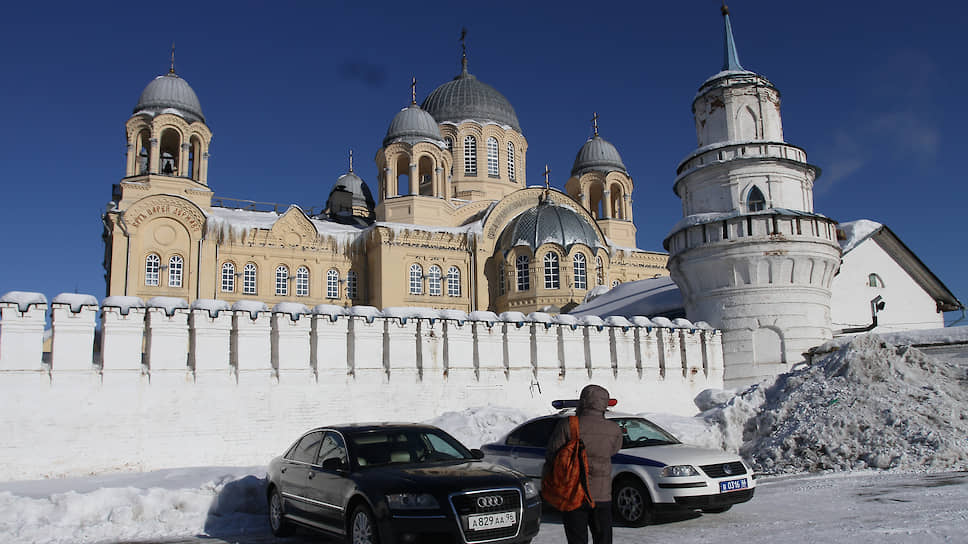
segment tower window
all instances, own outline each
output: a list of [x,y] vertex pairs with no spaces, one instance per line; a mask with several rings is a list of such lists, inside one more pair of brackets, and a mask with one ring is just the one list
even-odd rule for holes
[[488,138],[486,143],[487,159],[487,168],[489,177],[499,177],[498,154],[498,143],[496,138],[491,137]]
[[329,299],[339,299],[339,272],[335,269],[331,269],[327,271],[326,288],[326,297]]
[[868,277],[868,285],[871,287],[880,288],[884,288],[884,283],[880,276],[875,273],[871,273]]
[[183,260],[181,256],[175,255],[170,258],[168,272],[168,287],[182,287],[183,271]]
[[221,275],[221,288],[222,292],[235,292],[235,265],[231,262],[226,262],[222,264]]
[[763,211],[766,207],[766,201],[764,196],[758,187],[754,186],[750,191],[748,197],[747,202],[748,212],[754,212]]
[[275,296],[288,296],[289,270],[284,264],[277,267],[275,275]]
[[243,294],[257,294],[257,266],[253,263],[247,263],[243,270]]
[[419,295],[423,293],[422,284],[422,280],[423,276],[422,269],[419,264],[412,264],[409,269],[409,293],[412,295]]
[[156,254],[149,254],[145,260],[145,286],[158,286],[159,284],[160,257]]
[[516,257],[515,265],[517,280],[517,291],[526,291],[530,290],[529,265],[529,257],[526,255],[520,255]]
[[587,289],[587,281],[586,260],[585,255],[581,253],[577,253],[574,257],[573,263],[574,279],[574,288],[583,290]]
[[560,284],[559,259],[557,254],[553,252],[548,252],[544,258],[544,285],[545,289],[560,289]]
[[438,266],[434,265],[429,268],[427,274],[429,295],[434,296],[441,296],[442,292],[441,286],[442,280],[442,271]]
[[296,296],[308,296],[309,294],[310,276],[308,268],[302,266],[297,269],[296,276]]
[[476,138],[473,136],[469,135],[464,138],[464,175],[473,176],[477,175],[477,157]]
[[503,296],[506,292],[505,273],[505,266],[502,261],[498,266],[498,288],[499,296]]
[[604,265],[603,261],[601,257],[596,257],[596,285],[602,286],[605,285],[605,276]]
[[515,150],[513,142],[508,142],[507,146],[508,166],[508,172],[509,178],[512,182],[516,181],[515,170]]
[[346,294],[347,298],[353,300],[358,298],[358,276],[356,272],[351,270],[347,275],[346,290]]
[[459,267],[453,266],[449,268],[447,275],[447,286],[448,296],[453,297],[461,297],[460,272]]

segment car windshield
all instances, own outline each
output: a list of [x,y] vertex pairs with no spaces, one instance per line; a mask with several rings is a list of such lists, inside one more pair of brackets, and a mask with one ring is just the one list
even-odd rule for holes
[[348,436],[352,454],[358,467],[369,467],[396,464],[425,464],[442,462],[471,460],[475,459],[471,452],[453,437],[439,430],[415,428],[402,428],[398,429],[380,429],[357,432]]
[[621,427],[623,435],[623,448],[630,448],[674,444],[680,443],[676,438],[655,424],[643,418],[633,417],[617,417],[615,418],[609,418]]

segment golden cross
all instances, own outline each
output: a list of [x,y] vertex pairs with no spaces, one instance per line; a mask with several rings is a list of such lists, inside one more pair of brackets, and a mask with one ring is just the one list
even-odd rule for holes
[[592,119],[593,123],[594,135],[598,136],[598,121],[599,117],[597,113],[598,112],[593,112],[593,117]]
[[411,89],[412,99],[412,104],[416,105],[415,94],[416,81],[415,77],[412,77]]
[[550,189],[550,183],[549,176],[551,171],[547,164],[545,166],[545,170],[543,174],[545,179],[545,184],[546,190]]
[[729,10],[725,0],[723,0],[721,8],[721,12],[724,16],[729,14]]
[[461,35],[460,39],[462,46],[462,53],[465,58],[466,56],[466,38],[467,30],[465,26],[461,31]]

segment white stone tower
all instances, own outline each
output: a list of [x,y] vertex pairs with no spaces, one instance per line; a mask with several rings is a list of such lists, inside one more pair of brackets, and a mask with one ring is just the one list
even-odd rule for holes
[[681,290],[689,319],[702,320],[724,330],[725,385],[740,386],[788,370],[791,364],[801,361],[803,352],[831,337],[830,284],[841,260],[834,221],[814,212],[812,189],[820,169],[807,163],[805,151],[784,142],[780,110],[780,93],[769,80],[740,66],[727,9],[724,3],[725,49],[723,69],[702,84],[692,105],[699,147],[679,165],[673,190],[683,202],[683,217],[663,242],[670,255],[668,265],[672,277]]

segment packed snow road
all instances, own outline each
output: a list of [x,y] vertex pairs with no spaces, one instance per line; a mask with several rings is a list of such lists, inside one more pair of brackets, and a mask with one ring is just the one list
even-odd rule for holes
[[[655,542],[699,543],[743,541],[748,544],[808,540],[813,543],[835,542],[870,543],[901,543],[964,542],[968,516],[968,472],[917,474],[864,472],[789,476],[760,479],[754,499],[723,514],[710,514],[664,519],[657,524],[641,528],[615,527],[614,534],[616,544]],[[317,536],[307,532],[300,536],[275,540],[266,529],[262,532],[246,536],[205,537],[154,541],[167,544],[203,543],[264,544],[270,543],[303,544],[320,541]],[[556,515],[546,515],[534,544],[560,544],[564,542],[562,527]],[[321,540],[335,544],[338,540]]]

